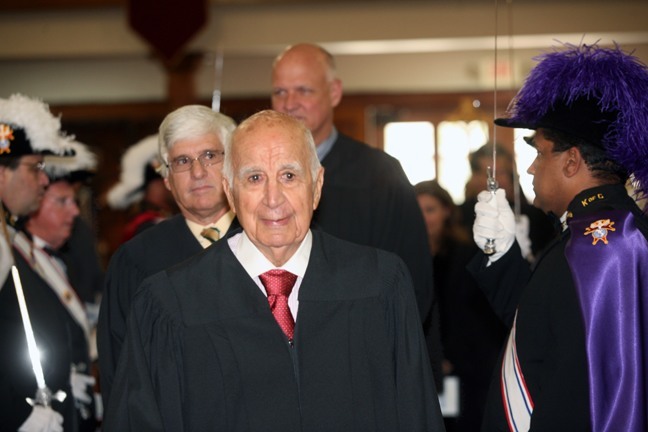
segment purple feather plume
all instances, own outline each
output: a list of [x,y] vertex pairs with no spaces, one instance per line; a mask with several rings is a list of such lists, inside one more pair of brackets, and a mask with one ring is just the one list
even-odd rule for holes
[[523,122],[532,123],[541,118],[558,103],[569,105],[577,99],[585,97],[598,101],[598,107],[603,112],[618,111],[617,119],[610,126],[603,140],[603,144],[609,157],[624,167],[633,174],[637,190],[648,195],[648,68],[636,57],[622,51],[618,45],[613,48],[601,48],[596,45],[586,45],[576,46],[565,43],[565,49],[543,54],[535,59],[539,62],[526,79],[524,84],[508,108],[508,118],[519,120]]

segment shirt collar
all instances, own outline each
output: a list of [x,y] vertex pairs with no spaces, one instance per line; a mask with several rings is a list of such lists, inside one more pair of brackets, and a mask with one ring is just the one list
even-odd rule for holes
[[[255,279],[261,274],[269,270],[277,268],[266,258],[252,242],[244,231],[232,237],[228,241],[231,248],[237,258],[251,278]],[[302,278],[304,277],[308,264],[312,247],[312,232],[309,230],[295,254],[280,268],[288,271]]]
[[338,136],[338,130],[333,126],[331,133],[323,142],[319,144],[316,148],[317,155],[319,160],[322,161],[327,155],[331,150]]
[[221,238],[223,238],[227,232],[235,216],[233,211],[230,210],[222,216],[219,220],[212,224],[202,225],[185,218],[188,227],[194,236],[203,247],[205,248],[212,244],[210,241],[202,236],[201,233],[204,228],[211,227],[216,227],[219,231],[221,235]]

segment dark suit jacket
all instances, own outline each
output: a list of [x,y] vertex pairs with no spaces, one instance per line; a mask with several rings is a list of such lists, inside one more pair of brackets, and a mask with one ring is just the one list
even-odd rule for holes
[[312,249],[307,270],[299,290],[299,305],[293,346],[289,343],[270,311],[267,299],[236,258],[226,241],[221,241],[187,261],[145,280],[133,303],[126,341],[104,426],[106,431],[142,431],[146,430],[255,432],[260,431],[386,431],[443,431],[443,425],[409,275],[402,261],[393,254],[345,242],[314,230]]
[[[190,231],[183,216],[176,215],[143,231],[121,246],[112,257],[107,271],[99,318],[97,338],[99,357],[102,397],[107,405],[114,376],[126,331],[126,322],[132,298],[137,288],[146,277],[179,263],[204,249]],[[230,230],[237,228],[239,223],[235,220],[230,227]]]

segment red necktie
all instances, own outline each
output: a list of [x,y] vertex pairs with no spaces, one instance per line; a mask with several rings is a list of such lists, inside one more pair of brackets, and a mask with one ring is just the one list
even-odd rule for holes
[[297,276],[285,270],[275,269],[259,275],[260,279],[266,290],[270,307],[275,319],[290,341],[292,340],[294,332],[294,320],[288,305],[288,298],[291,292]]

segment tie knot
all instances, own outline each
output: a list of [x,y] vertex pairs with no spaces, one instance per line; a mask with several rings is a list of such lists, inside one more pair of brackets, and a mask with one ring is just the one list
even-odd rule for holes
[[278,295],[288,297],[292,289],[297,278],[297,275],[291,273],[285,270],[278,269],[274,269],[259,275],[262,283],[266,289],[267,295]]
[[220,238],[220,231],[218,228],[214,227],[206,227],[208,228],[204,228],[201,232],[201,236],[207,239],[211,242],[213,243],[219,240]]

